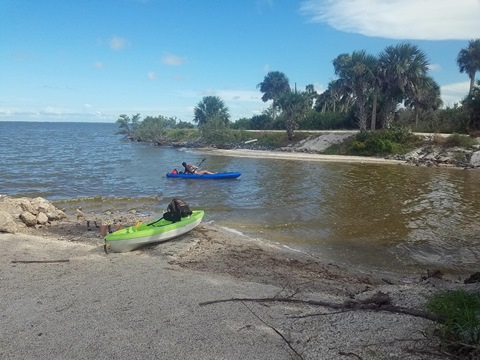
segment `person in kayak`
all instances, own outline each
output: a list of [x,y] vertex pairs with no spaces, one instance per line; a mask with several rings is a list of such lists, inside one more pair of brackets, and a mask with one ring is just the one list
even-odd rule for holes
[[198,170],[198,166],[192,165],[185,162],[183,162],[182,165],[185,169],[184,173],[187,174],[195,174],[199,175],[210,174],[214,174],[214,172],[211,172],[207,170]]

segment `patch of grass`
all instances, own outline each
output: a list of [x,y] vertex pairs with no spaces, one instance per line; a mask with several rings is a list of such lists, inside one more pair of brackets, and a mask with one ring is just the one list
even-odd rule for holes
[[442,318],[442,322],[437,329],[437,333],[441,339],[446,351],[457,355],[462,355],[464,359],[473,359],[480,355],[480,291],[470,292],[463,290],[457,290],[453,291],[439,293],[427,300],[426,309]]
[[477,144],[475,138],[468,136],[455,133],[445,138],[442,144],[442,146],[447,147],[456,147],[471,148],[475,145]]
[[333,144],[326,148],[322,153],[326,155],[345,155],[347,152],[348,147],[351,142],[347,139],[341,143],[335,144]]

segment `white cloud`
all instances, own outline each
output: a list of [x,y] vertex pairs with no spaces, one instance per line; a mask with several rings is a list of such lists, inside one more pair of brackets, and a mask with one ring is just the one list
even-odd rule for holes
[[111,49],[116,50],[116,51],[121,50],[128,46],[130,43],[128,40],[117,36],[114,36],[109,42]]
[[177,66],[182,65],[185,61],[186,60],[182,57],[176,55],[170,54],[165,54],[162,59],[162,63],[167,64],[165,65]]
[[152,71],[148,72],[147,76],[149,80],[155,80],[157,77],[156,73]]
[[66,112],[62,109],[57,107],[50,106],[48,106],[39,112],[42,114],[47,115],[61,115],[65,113]]
[[100,61],[96,61],[94,64],[94,66],[96,69],[100,69],[104,68],[104,64]]
[[206,89],[200,95],[200,97],[209,96],[217,96],[225,101],[237,101],[255,103],[262,103],[261,96],[262,95],[259,91],[243,90],[236,90],[228,89],[224,90]]
[[221,90],[207,89],[201,95],[199,101],[205,96],[217,96],[221,98],[229,109],[232,122],[245,117],[249,118],[255,115],[261,114],[268,106],[268,103],[264,103],[261,99],[261,94],[259,91],[243,90],[223,89]]
[[466,97],[468,93],[469,89],[469,80],[464,82],[454,83],[446,85],[441,86],[441,97],[444,103],[444,106],[453,107],[455,103],[458,103]]
[[469,40],[480,36],[480,22],[478,16],[480,12],[480,0],[472,0],[383,0],[306,0],[301,4],[300,12],[310,18],[312,22],[326,23],[336,29],[342,31],[361,34],[367,36],[395,39],[428,40]]

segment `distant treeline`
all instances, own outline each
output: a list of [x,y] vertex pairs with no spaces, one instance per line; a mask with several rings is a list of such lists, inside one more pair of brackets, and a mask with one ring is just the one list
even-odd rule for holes
[[303,90],[292,89],[288,77],[280,71],[269,72],[257,86],[262,94],[262,101],[270,103],[270,107],[261,114],[231,122],[229,110],[219,96],[206,96],[195,106],[192,123],[160,115],[156,117],[148,116],[143,119],[137,114],[130,117],[123,114],[118,118],[119,132],[134,140],[145,141],[156,141],[164,136],[168,130],[197,128],[205,139],[227,138],[228,130],[285,130],[289,141],[293,140],[295,130],[320,130],[355,129],[361,132],[399,128],[415,132],[472,133],[480,131],[480,81],[475,82],[475,73],[480,70],[480,39],[475,39],[459,52],[457,59],[458,70],[467,74],[470,80],[469,92],[461,102],[445,109],[441,99],[440,87],[428,73],[430,66],[426,54],[415,45],[403,43],[388,47],[376,57],[363,51],[355,51],[350,54],[339,54],[332,62],[336,78],[330,82],[326,91],[318,94],[311,83]]

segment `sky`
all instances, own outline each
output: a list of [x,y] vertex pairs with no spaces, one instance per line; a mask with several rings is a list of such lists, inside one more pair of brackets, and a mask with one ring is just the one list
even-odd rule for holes
[[188,122],[193,122],[195,106],[206,96],[219,96],[228,108],[232,121],[261,114],[271,104],[262,102],[258,85],[270,71],[280,71],[286,75],[292,88],[303,90],[312,83],[318,93],[323,92],[335,77],[332,60],[341,54],[361,50],[376,56],[389,46],[407,42],[418,46],[429,57],[430,74],[441,87],[442,98],[446,106],[452,106],[467,95],[469,82],[468,75],[459,72],[456,59],[460,50],[467,47],[469,40],[480,38],[480,0],[162,0],[0,0],[0,121],[50,121],[115,122],[120,115],[165,116]]

